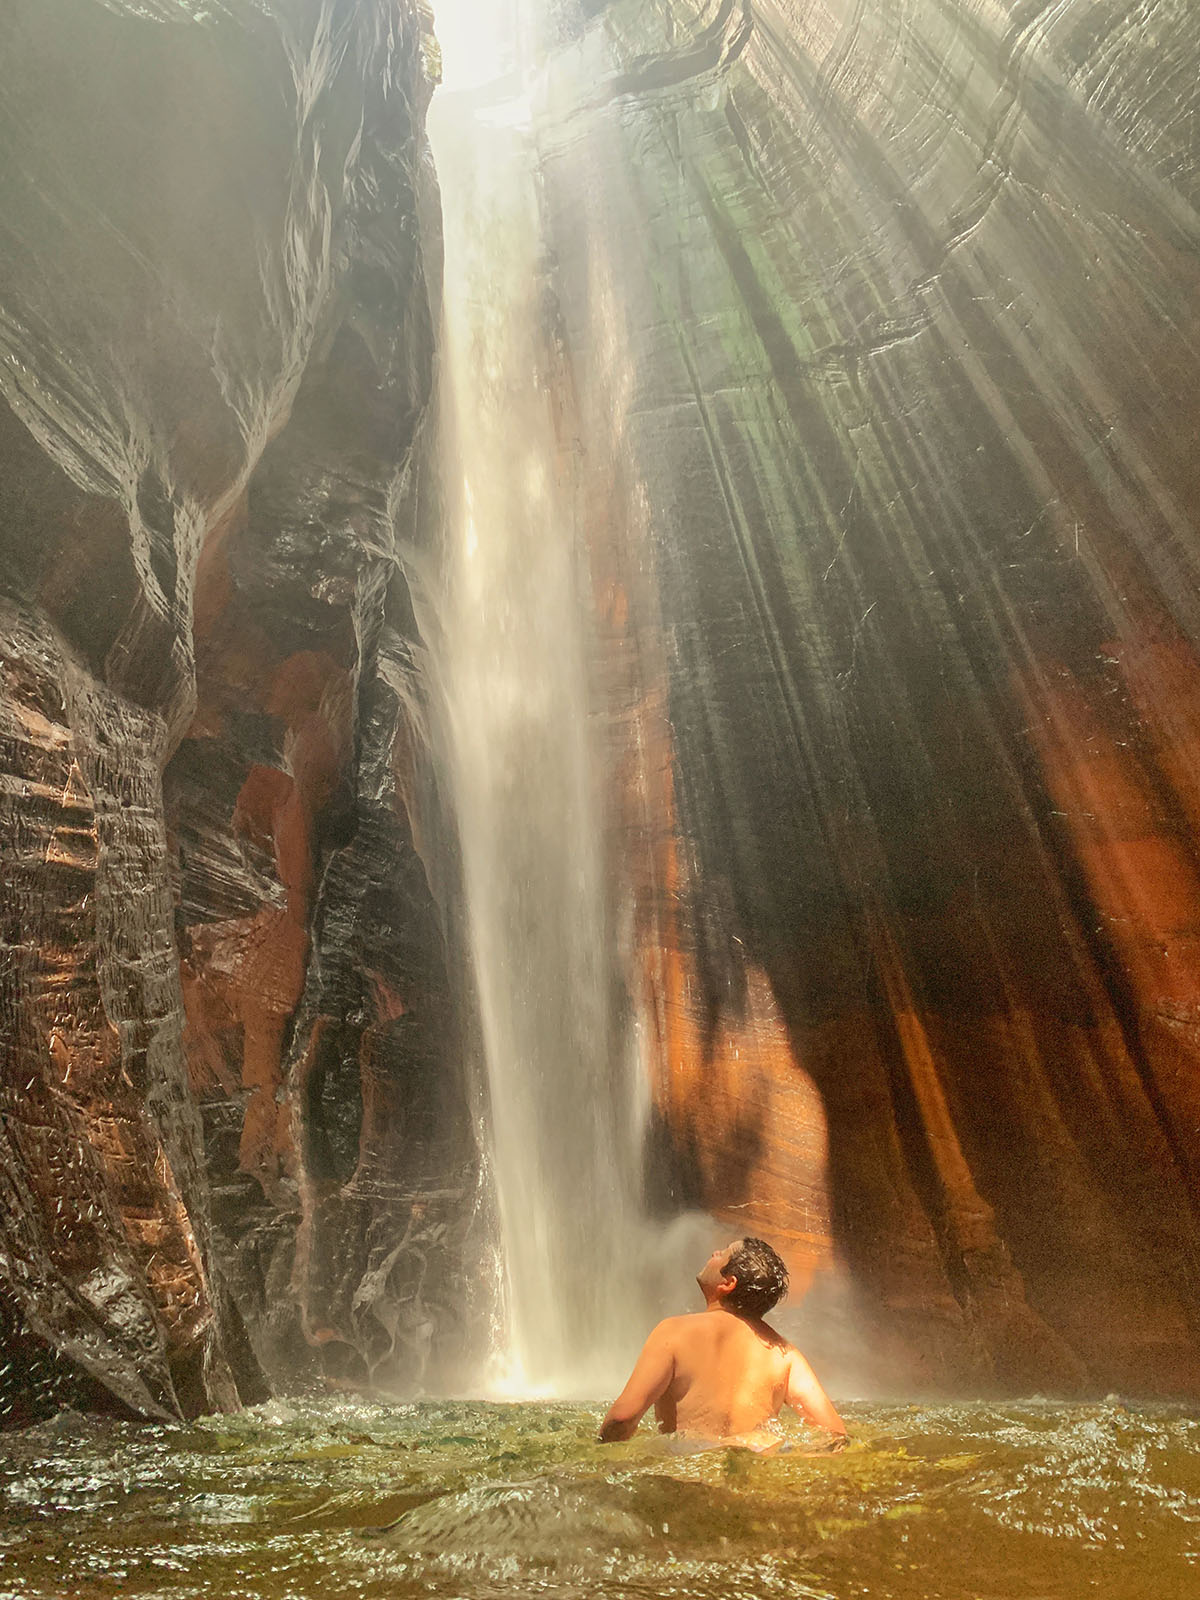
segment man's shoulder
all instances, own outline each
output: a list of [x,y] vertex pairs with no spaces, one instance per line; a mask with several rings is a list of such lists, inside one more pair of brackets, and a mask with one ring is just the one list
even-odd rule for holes
[[665,1330],[673,1330],[700,1323],[704,1321],[704,1313],[683,1313],[664,1318],[656,1326],[654,1331]]
[[706,1324],[705,1313],[684,1313],[663,1319],[655,1326],[650,1335],[652,1339],[669,1341],[687,1336]]

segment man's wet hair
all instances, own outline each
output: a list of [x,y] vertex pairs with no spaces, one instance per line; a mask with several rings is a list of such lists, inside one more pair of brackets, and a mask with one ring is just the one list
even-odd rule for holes
[[736,1287],[725,1300],[726,1307],[744,1317],[761,1318],[786,1295],[789,1285],[789,1274],[786,1265],[774,1249],[761,1239],[750,1237],[740,1240],[722,1268],[723,1275],[737,1277]]

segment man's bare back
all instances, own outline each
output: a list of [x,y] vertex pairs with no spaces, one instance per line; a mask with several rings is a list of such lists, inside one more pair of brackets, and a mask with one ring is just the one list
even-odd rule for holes
[[810,1422],[844,1440],[846,1428],[802,1354],[759,1316],[739,1314],[729,1303],[738,1295],[732,1267],[743,1244],[758,1245],[773,1255],[760,1241],[738,1241],[714,1253],[697,1279],[708,1304],[703,1312],[669,1318],[658,1324],[649,1336],[628,1383],[605,1417],[599,1437],[608,1442],[632,1437],[644,1412],[653,1404],[661,1432],[740,1442],[759,1449],[779,1442],[762,1428],[788,1403]]

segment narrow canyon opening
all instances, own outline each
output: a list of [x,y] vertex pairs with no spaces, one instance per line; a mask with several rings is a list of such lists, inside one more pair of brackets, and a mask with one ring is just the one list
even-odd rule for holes
[[1021,6],[977,0],[496,0],[10,0],[0,27],[0,1027],[0,1418],[20,1427],[73,1408],[185,1419],[298,1393],[597,1397],[618,1383],[655,1317],[684,1306],[710,1246],[747,1233],[778,1244],[797,1288],[782,1324],[847,1396],[1195,1395],[1200,1387],[1197,1227],[1200,628],[1197,575],[1195,31],[1182,4]]
[[1200,1563],[1200,271],[1200,12],[1181,0],[3,0],[0,43],[0,1600],[403,1600],[593,1599],[1186,1600]]

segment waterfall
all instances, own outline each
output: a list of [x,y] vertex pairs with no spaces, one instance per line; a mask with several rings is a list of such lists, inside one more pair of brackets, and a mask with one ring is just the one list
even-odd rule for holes
[[[487,14],[443,0],[437,11],[447,54],[447,85],[436,98],[429,122],[443,199],[445,262],[442,350],[442,454],[447,511],[447,543],[436,655],[445,715],[445,745],[461,845],[469,947],[486,1069],[480,1130],[494,1185],[505,1293],[500,1356],[509,1393],[597,1394],[621,1382],[650,1314],[637,1286],[648,1235],[640,1213],[643,1074],[635,1061],[607,904],[602,755],[590,681],[585,552],[578,547],[575,508],[578,450],[563,422],[552,328],[545,307],[544,252],[534,151],[516,63],[501,48],[518,34],[513,12]],[[507,74],[504,90],[454,92],[456,68],[459,83]]]

